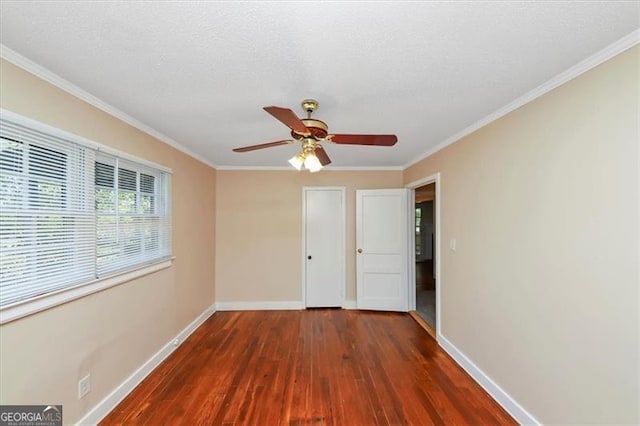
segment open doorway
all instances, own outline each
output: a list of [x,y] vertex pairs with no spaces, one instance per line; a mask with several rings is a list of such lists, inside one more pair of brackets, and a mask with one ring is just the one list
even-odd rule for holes
[[408,264],[411,289],[410,294],[410,315],[437,341],[441,328],[441,301],[442,286],[440,250],[440,206],[442,201],[440,195],[440,174],[437,173],[409,183],[405,186],[410,189],[410,213],[408,219],[412,226],[408,235],[411,243],[408,247],[413,254]]
[[415,272],[416,312],[427,324],[432,330],[436,330],[437,325],[436,308],[435,241],[435,198],[436,194],[435,187],[435,181],[426,185],[415,188]]

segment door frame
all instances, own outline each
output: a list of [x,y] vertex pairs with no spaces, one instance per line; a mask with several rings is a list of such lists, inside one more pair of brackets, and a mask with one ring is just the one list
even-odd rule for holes
[[341,306],[345,308],[346,288],[346,187],[342,186],[302,186],[302,239],[301,251],[302,273],[302,281],[301,285],[302,305],[303,309],[307,309],[306,302],[306,268],[307,264],[306,243],[306,195],[307,191],[318,190],[325,190],[340,191],[342,204],[341,219],[340,221],[341,225],[342,242],[341,247],[342,254],[340,268],[341,273],[340,286]]
[[434,243],[435,259],[434,266],[436,285],[436,340],[439,340],[441,333],[441,319],[442,315],[441,304],[442,283],[441,260],[441,203],[440,172],[414,181],[405,185],[405,187],[410,189],[409,202],[412,207],[409,212],[408,220],[410,225],[409,234],[409,279],[413,290],[409,292],[409,309],[415,311],[416,307],[415,266],[415,189],[435,182],[435,205],[434,226],[435,234]]

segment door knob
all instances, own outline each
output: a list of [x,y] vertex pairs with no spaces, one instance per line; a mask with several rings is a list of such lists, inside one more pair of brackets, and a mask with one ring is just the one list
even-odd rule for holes
[[312,259],[312,256],[310,255],[309,254],[307,258],[310,260]]
[[362,253],[364,251],[360,248],[358,248],[357,251],[358,253]]

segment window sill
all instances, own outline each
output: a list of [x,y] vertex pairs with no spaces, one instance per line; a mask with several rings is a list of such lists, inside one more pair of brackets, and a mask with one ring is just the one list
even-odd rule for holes
[[174,258],[170,258],[150,265],[146,265],[139,268],[122,273],[64,289],[10,305],[0,309],[0,325],[46,310],[51,308],[130,281],[141,277],[167,268],[171,266]]

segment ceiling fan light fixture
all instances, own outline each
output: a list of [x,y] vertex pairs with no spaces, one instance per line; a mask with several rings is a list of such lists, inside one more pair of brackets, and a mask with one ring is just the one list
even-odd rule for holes
[[318,107],[318,101],[311,99],[307,99],[302,102],[302,109],[307,113],[307,117],[300,119],[291,109],[275,106],[263,107],[264,110],[290,129],[290,134],[293,139],[277,141],[242,147],[234,148],[233,152],[245,152],[294,143],[300,143],[301,151],[287,161],[298,171],[305,169],[313,173],[322,170],[324,166],[331,164],[331,160],[322,145],[326,143],[349,145],[382,146],[393,146],[397,141],[397,136],[389,134],[329,134],[329,126],[311,115]]
[[317,157],[314,153],[308,153],[304,161],[304,165],[306,169],[313,173],[316,172],[320,171],[322,169],[322,165]]
[[305,157],[300,153],[288,160],[289,162],[293,167],[299,171],[301,170],[303,165],[305,161]]

